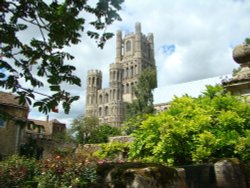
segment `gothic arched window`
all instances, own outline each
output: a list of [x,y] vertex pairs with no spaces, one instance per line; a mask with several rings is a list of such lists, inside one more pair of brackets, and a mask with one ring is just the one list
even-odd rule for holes
[[90,76],[88,81],[89,85],[91,85],[91,78]]
[[132,78],[134,74],[134,70],[132,65],[131,70],[131,76]]
[[108,97],[109,97],[108,93],[106,93],[105,96],[105,102],[107,103],[109,101]]
[[127,53],[129,51],[131,51],[131,41],[127,41],[126,44],[126,49]]
[[105,107],[104,115],[107,116],[108,114],[108,106]]
[[120,98],[120,89],[118,89],[117,92],[117,100],[121,99]]
[[97,86],[99,86],[100,82],[99,84],[100,81],[98,77],[97,78],[96,82],[97,80]]
[[129,84],[127,82],[126,87],[126,93],[127,93],[131,92],[129,90]]
[[99,103],[102,103],[102,95],[99,95]]
[[100,106],[99,111],[99,116],[102,116],[102,108]]

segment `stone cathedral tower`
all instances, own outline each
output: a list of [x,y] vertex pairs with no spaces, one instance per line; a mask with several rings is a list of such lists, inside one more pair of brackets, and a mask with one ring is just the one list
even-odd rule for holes
[[122,124],[124,117],[124,102],[132,102],[135,97],[132,90],[133,86],[137,84],[139,75],[141,74],[142,70],[149,67],[155,70],[154,49],[153,34],[149,33],[146,37],[141,31],[141,24],[136,22],[135,27],[135,33],[128,34],[123,37],[121,31],[117,31],[116,40],[116,54],[115,63],[110,64],[109,75],[110,75],[109,84],[109,88],[102,89],[102,75],[101,71],[96,70],[92,70],[88,71],[87,80],[86,108],[85,116],[94,116],[98,117],[101,123],[107,123],[114,126],[119,126]]

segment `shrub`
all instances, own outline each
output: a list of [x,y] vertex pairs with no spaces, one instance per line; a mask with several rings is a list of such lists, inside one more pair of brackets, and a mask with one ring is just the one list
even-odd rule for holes
[[128,152],[130,143],[113,142],[109,142],[111,143],[101,144],[101,149],[93,154],[101,159],[113,160],[121,157],[118,157],[122,155],[122,158],[126,157],[126,156]]
[[38,172],[37,171],[37,167],[35,159],[29,159],[25,157],[21,157],[14,155],[1,162],[0,163],[0,187],[23,187],[25,183],[29,181],[33,181]]
[[195,163],[204,163],[219,158],[237,158],[245,162],[250,161],[250,154],[249,156],[250,146],[249,142],[250,138],[249,128],[250,130],[250,106],[240,98],[236,97],[224,92],[222,88],[218,86],[207,86],[207,90],[203,94],[197,98],[193,98],[188,96],[184,96],[173,100],[170,107],[167,111],[151,116],[139,123],[139,127],[132,133],[134,140],[130,148],[130,158],[149,162],[166,163],[169,165],[185,165]]
[[45,188],[70,187],[70,186],[75,187],[88,187],[90,184],[95,182],[97,177],[96,172],[96,164],[95,162],[91,162],[87,160],[79,158],[61,158],[60,156],[56,156],[56,157],[48,159],[41,161],[40,166],[40,175],[38,178],[38,183],[39,181],[38,187],[41,188]]

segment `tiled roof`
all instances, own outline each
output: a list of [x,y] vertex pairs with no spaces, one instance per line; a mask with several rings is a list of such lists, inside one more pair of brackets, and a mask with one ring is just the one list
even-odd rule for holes
[[19,102],[15,95],[13,95],[13,94],[0,91],[0,104],[3,104],[9,106],[15,106],[21,108],[28,108],[28,106],[26,103],[24,106],[19,104]]
[[51,135],[52,133],[52,129],[53,123],[62,124],[60,125],[65,126],[65,124],[59,122],[58,120],[54,119],[50,121],[47,121],[39,120],[30,119],[28,120],[34,122],[34,124],[39,125],[43,127],[44,127],[44,133],[42,134]]
[[34,122],[34,124],[39,125],[43,127],[44,127],[44,131],[46,131],[43,133],[50,135],[52,132],[51,128],[52,124],[48,121],[36,120],[30,119],[28,120]]

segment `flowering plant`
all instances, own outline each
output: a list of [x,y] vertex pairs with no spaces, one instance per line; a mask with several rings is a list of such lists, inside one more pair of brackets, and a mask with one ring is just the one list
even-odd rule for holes
[[45,160],[40,163],[40,170],[41,174],[38,178],[38,183],[39,181],[38,187],[40,188],[44,188],[51,187],[49,188],[66,187],[88,187],[90,184],[95,182],[97,177],[96,172],[96,162],[87,160],[82,158],[76,157],[61,158],[60,156],[56,156],[56,157]]
[[30,182],[34,180],[34,177],[38,174],[36,160],[34,159],[29,159],[25,157],[21,157],[19,156],[13,155],[0,163],[0,187],[23,187],[26,182],[30,181]]

